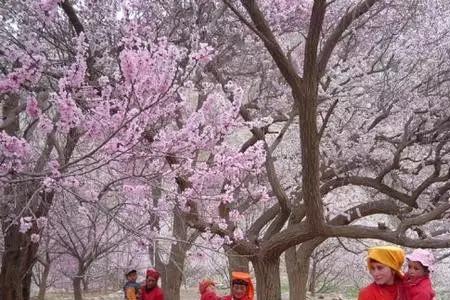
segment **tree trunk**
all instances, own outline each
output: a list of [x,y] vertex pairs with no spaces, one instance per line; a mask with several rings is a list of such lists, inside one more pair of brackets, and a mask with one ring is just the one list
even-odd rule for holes
[[[31,271],[26,273],[25,272],[22,282],[22,291],[23,299],[26,300],[30,300],[31,292],[32,273]],[[31,264],[34,265],[34,263]]]
[[[315,296],[316,284],[317,276],[317,263],[313,258],[311,266],[312,265],[308,289],[312,296]],[[308,259],[309,261],[312,259]]]
[[280,272],[279,265],[280,261],[279,258],[273,258],[269,259],[259,259],[251,260],[255,271],[257,286],[256,285],[257,300],[281,300],[281,293]]
[[[308,275],[307,270],[305,275],[305,270],[299,267],[297,259],[296,247],[290,247],[285,253],[285,257],[286,269],[288,277],[289,289],[289,300],[305,300],[306,296],[306,290],[303,289],[303,282],[304,278],[308,279]],[[304,296],[302,299],[302,294]]]
[[42,275],[40,279],[39,285],[38,300],[45,300],[45,295],[46,293],[48,276],[50,271],[50,263],[45,263],[44,265],[43,263],[44,269]]
[[199,234],[195,232],[190,236],[188,236],[188,229],[180,211],[178,207],[174,209],[173,231],[174,237],[179,241],[174,244],[172,244],[168,263],[164,264],[158,255],[156,255],[156,267],[161,274],[161,285],[164,291],[166,299],[176,300],[180,300],[180,289],[183,282],[183,273],[187,251],[191,248],[192,243]]
[[75,300],[83,300],[82,293],[82,278],[78,273],[77,275],[73,280],[74,299]]
[[[34,184],[11,186],[4,188],[4,192],[3,196],[6,204],[0,207],[0,217],[4,241],[4,252],[2,256],[2,261],[0,275],[0,300],[29,300],[32,274],[33,267],[35,263],[39,244],[31,242],[31,234],[39,232],[37,225],[33,222],[31,229],[24,233],[19,232],[20,227],[15,224],[11,224],[10,215],[20,215],[20,211],[17,209],[21,209],[27,205],[32,209],[36,218],[48,216],[48,212],[53,200],[54,192],[43,193],[38,197],[31,198],[38,187]],[[7,204],[13,201],[16,203],[17,210],[12,210]],[[39,199],[41,201],[34,201]]]
[[[29,238],[30,233],[24,234],[19,232],[18,226],[11,226],[6,233],[4,231],[5,250],[2,256],[2,265],[0,275],[0,299],[5,300],[30,300],[30,291],[32,270],[35,260],[38,244],[36,243],[31,243]],[[3,224],[5,229],[7,225]]]
[[[164,273],[162,271],[163,276],[161,276],[161,284],[164,291],[165,297],[166,299],[180,300],[180,290],[183,278],[183,271],[178,268],[184,268],[184,263],[185,257],[184,257],[177,262],[170,261],[165,267]],[[179,262],[183,265],[178,265]]]
[[86,292],[90,291],[89,290],[89,280],[87,276],[86,276],[82,278],[83,291]]
[[[29,288],[23,285],[28,283],[27,274],[31,272],[32,266],[34,262],[34,257],[37,247],[30,246],[29,238],[29,234],[23,234],[19,232],[18,226],[12,225],[7,221],[11,215],[16,215],[17,212],[11,211],[7,204],[11,201],[17,201],[19,206],[23,201],[22,196],[26,201],[26,194],[19,194],[10,187],[6,187],[2,196],[5,204],[0,207],[0,220],[2,220],[2,230],[4,237],[5,248],[2,257],[2,261],[0,275],[0,299],[5,300],[26,300],[30,297],[25,293],[29,292]],[[16,94],[4,94],[1,98],[3,115],[8,117],[5,121],[9,124],[4,129],[6,133],[12,136],[17,136],[20,127],[18,114],[14,112],[19,107],[19,96]],[[7,198],[17,198],[19,199],[10,200]]]
[[228,264],[229,275],[231,279],[231,272],[236,271],[249,273],[249,261],[247,257],[245,256],[240,255],[236,252],[231,249],[227,250]]
[[310,266],[310,260],[312,253],[324,240],[324,239],[319,238],[302,243],[297,249],[293,247],[287,250],[285,255],[286,259],[286,266],[288,275],[290,300],[307,300],[308,282]]

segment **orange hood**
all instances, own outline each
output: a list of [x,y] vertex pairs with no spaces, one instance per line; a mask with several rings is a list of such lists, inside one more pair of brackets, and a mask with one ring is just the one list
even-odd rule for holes
[[232,272],[232,281],[235,280],[242,280],[246,282],[248,284],[247,289],[247,296],[249,300],[253,300],[254,298],[254,287],[251,278],[250,274],[243,272]]

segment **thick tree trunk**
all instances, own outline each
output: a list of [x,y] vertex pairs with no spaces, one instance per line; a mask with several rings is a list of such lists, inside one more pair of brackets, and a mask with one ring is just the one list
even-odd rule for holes
[[[4,252],[2,256],[2,265],[0,273],[0,300],[29,300],[32,274],[32,270],[35,263],[39,244],[31,242],[31,234],[39,232],[37,225],[33,222],[31,229],[24,233],[19,232],[20,227],[15,224],[11,224],[10,215],[19,215],[21,211],[11,210],[11,207],[5,205],[0,207],[0,217],[4,241]],[[13,186],[5,188],[3,197],[6,199],[5,203],[12,201],[16,202],[16,206],[19,210],[27,205],[32,210],[36,218],[47,216],[54,196],[53,192],[47,193],[43,193],[38,197],[31,198],[38,187],[33,184]],[[14,200],[7,199],[11,196]]]
[[73,280],[74,300],[83,300],[82,293],[82,277],[78,275],[73,279]]
[[281,300],[281,294],[280,271],[279,266],[280,262],[279,258],[273,258],[269,259],[261,259],[251,260],[255,271],[256,279],[257,287],[256,285],[257,299],[260,300]]
[[13,226],[5,233],[4,231],[5,251],[2,256],[2,265],[0,275],[0,299],[5,300],[30,300],[30,291],[32,268],[34,264],[38,245],[29,241],[29,234],[23,234],[19,232],[17,226]]
[[[161,277],[161,281],[162,287],[164,291],[165,297],[167,299],[180,300],[180,290],[183,278],[183,270],[185,257],[184,253],[184,257],[179,259],[178,262],[169,262],[165,267],[164,273],[162,271],[163,276]],[[178,265],[179,262],[182,265]]]
[[[0,218],[2,221],[2,230],[4,237],[5,248],[2,257],[2,261],[0,275],[0,299],[5,300],[23,300],[28,298],[23,295],[24,290],[23,286],[26,272],[30,271],[26,263],[33,254],[31,250],[28,246],[26,235],[19,232],[18,226],[12,226],[6,231],[10,223],[5,221],[10,217],[10,208],[6,204],[0,208]],[[4,131],[9,135],[16,136],[20,128],[18,115],[14,111],[19,107],[19,96],[16,94],[5,94],[1,96],[2,104],[2,114],[8,118],[4,121],[8,123]],[[6,198],[16,196],[11,189],[6,188],[3,197]],[[8,199],[1,202],[8,203]],[[21,252],[21,249],[26,250]]]
[[249,272],[249,259],[245,256],[240,255],[236,252],[231,249],[229,249],[228,251],[227,249],[228,264],[228,268],[231,279],[231,272],[235,271],[244,272]]
[[47,263],[43,265],[44,267],[44,271],[43,269],[42,275],[40,279],[39,285],[38,300],[45,300],[45,295],[46,293],[48,276],[50,271],[50,263]]
[[[26,272],[22,281],[22,289],[23,299],[26,300],[30,300],[31,294],[31,288],[32,276],[32,272]],[[34,264],[33,262],[32,266]]]
[[88,292],[89,290],[89,279],[86,277],[88,276],[84,277],[83,277],[82,281],[83,289],[84,292]]
[[288,275],[290,300],[306,300],[307,298],[309,272],[310,270],[310,262],[311,256],[313,252],[325,239],[315,239],[304,243],[300,245],[297,249],[293,247],[287,250],[285,255],[286,259],[286,266]]
[[174,237],[179,241],[172,245],[169,260],[167,264],[163,263],[158,255],[156,255],[156,267],[161,274],[161,285],[164,291],[166,299],[176,300],[180,300],[180,290],[183,280],[184,275],[183,273],[187,252],[198,235],[198,232],[193,232],[191,236],[188,236],[188,229],[179,209],[175,207],[174,211],[173,230]]
[[[306,275],[304,269],[299,268],[297,258],[296,247],[292,247],[287,250],[285,254],[286,271],[287,271],[289,287],[289,300],[305,300],[306,294],[306,290],[303,288],[306,286],[306,282],[303,286],[303,281],[308,281],[308,270],[306,270]],[[304,296],[302,299],[302,294]]]

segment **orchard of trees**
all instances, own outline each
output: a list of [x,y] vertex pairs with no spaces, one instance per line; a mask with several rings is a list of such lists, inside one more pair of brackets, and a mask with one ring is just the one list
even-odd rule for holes
[[[320,262],[336,251],[363,251],[368,243],[389,243],[411,248],[432,248],[446,258],[445,248],[450,248],[450,2],[443,0],[162,0],[154,1],[132,0],[1,0],[0,5],[0,183],[1,253],[0,292],[1,300],[30,300],[32,286],[38,286],[38,298],[44,299],[47,287],[54,286],[61,275],[69,281],[76,300],[81,300],[92,283],[99,284],[95,274],[113,274],[127,266],[138,265],[143,256],[162,273],[161,283],[169,300],[180,300],[180,287],[196,273],[195,265],[207,255],[227,260],[229,270],[253,270],[259,300],[281,300],[281,272],[286,270],[290,300],[306,299],[306,293],[321,282],[352,274],[319,272]],[[347,269],[345,262],[331,268]]]

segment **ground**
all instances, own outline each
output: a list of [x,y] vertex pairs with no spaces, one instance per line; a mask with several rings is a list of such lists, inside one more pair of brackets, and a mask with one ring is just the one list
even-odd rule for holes
[[[90,294],[85,296],[83,300],[123,300],[123,294],[120,290],[119,292],[101,295],[97,294]],[[181,299],[184,300],[196,300],[200,299],[197,289],[188,289],[186,290],[182,290],[182,294]],[[49,294],[46,298],[46,300],[73,300],[73,294]],[[342,297],[334,295],[320,295],[313,299],[330,300],[344,300]],[[288,295],[284,294],[282,300],[288,299]]]

